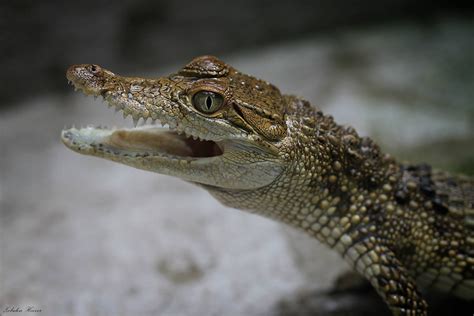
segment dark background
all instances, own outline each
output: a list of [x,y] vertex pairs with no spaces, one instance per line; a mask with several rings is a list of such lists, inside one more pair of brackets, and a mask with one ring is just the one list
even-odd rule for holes
[[14,101],[27,97],[33,98],[39,94],[66,90],[64,72],[68,65],[76,63],[96,63],[111,68],[118,72],[139,73],[148,67],[155,69],[163,65],[190,59],[198,55],[211,53],[215,55],[232,54],[269,45],[276,42],[293,41],[317,34],[326,35],[339,30],[362,28],[367,26],[407,20],[422,24],[429,24],[444,15],[472,17],[472,2],[458,1],[435,1],[385,0],[381,1],[311,0],[296,1],[264,0],[221,1],[217,0],[199,1],[127,0],[116,1],[98,0],[62,1],[15,0],[0,2],[1,55],[0,60],[0,106],[11,105]]

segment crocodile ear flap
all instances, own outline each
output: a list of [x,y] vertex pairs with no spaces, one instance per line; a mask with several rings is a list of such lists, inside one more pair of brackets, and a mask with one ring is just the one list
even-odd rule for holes
[[270,118],[262,116],[256,113],[252,110],[245,107],[238,107],[245,121],[256,131],[261,135],[268,139],[272,141],[276,141],[280,140],[286,135],[287,127],[284,121],[280,119]]

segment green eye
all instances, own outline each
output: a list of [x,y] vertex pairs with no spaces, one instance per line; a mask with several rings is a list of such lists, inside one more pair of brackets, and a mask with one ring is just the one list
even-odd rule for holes
[[224,100],[222,95],[209,91],[203,91],[196,93],[193,97],[193,104],[195,108],[201,112],[209,114],[215,112],[220,109],[222,105]]

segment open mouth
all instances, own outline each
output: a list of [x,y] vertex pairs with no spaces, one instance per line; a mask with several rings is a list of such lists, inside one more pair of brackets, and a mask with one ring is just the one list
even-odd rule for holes
[[75,90],[80,90],[86,94],[95,97],[100,96],[111,106],[115,106],[116,111],[122,110],[124,118],[130,115],[133,119],[135,128],[109,129],[102,127],[71,128],[62,131],[61,139],[66,146],[75,151],[87,154],[106,156],[111,158],[119,156],[124,157],[161,157],[169,159],[192,160],[215,157],[223,155],[223,144],[209,140],[203,139],[195,135],[190,129],[185,131],[175,123],[169,122],[164,118],[159,118],[161,124],[155,124],[155,120],[149,125],[137,127],[140,116],[132,115],[127,107],[123,103],[115,101],[109,93],[108,89],[98,88],[93,85],[83,83],[78,77],[76,71],[83,68],[71,67],[67,74],[69,84],[73,85]]
[[[112,157],[160,157],[170,159],[193,160],[216,157],[224,154],[223,144],[209,140],[199,138],[188,131],[185,132],[175,125],[161,118],[161,124],[155,124],[155,120],[149,125],[136,127],[140,117],[132,116],[136,128],[110,129],[103,127],[72,128],[63,130],[61,136],[63,143],[72,150],[86,154],[91,154]],[[82,90],[86,95],[101,96],[111,107],[114,103],[116,111],[121,110],[126,118],[130,114],[122,104],[111,101],[107,89],[93,89],[77,80],[73,81],[75,75],[68,72],[68,82],[77,90]]]
[[[132,117],[136,128],[110,129],[99,126],[100,127],[72,128],[63,130],[61,136],[63,143],[72,150],[86,154],[101,154],[105,156],[140,157],[145,157],[156,156],[171,159],[182,159],[193,160],[204,158],[216,157],[223,154],[223,145],[210,140],[205,140],[177,128],[176,124],[167,124],[166,120],[161,120],[162,124],[155,124],[155,120],[149,125],[137,127],[138,117]],[[92,95],[83,85],[75,83],[73,88],[82,90],[87,95],[102,96],[104,100],[108,101],[107,90]],[[129,115],[121,104],[115,105],[116,110],[122,110],[125,118]],[[168,129],[164,127],[168,125]]]
[[215,157],[223,154],[223,150],[219,144],[213,141],[196,139],[176,131],[166,129],[152,125],[148,125],[129,129],[121,129],[111,130],[100,127],[89,127],[77,129],[73,128],[62,131],[62,139],[65,144],[73,150],[85,153],[92,151],[110,155],[129,157],[138,157],[159,156],[171,159],[184,159],[193,160],[201,158]]

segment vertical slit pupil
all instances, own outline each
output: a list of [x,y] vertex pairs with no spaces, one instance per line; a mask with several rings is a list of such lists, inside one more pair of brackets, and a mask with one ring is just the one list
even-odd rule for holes
[[207,96],[206,101],[206,105],[208,109],[210,109],[212,105],[212,98],[209,96]]

